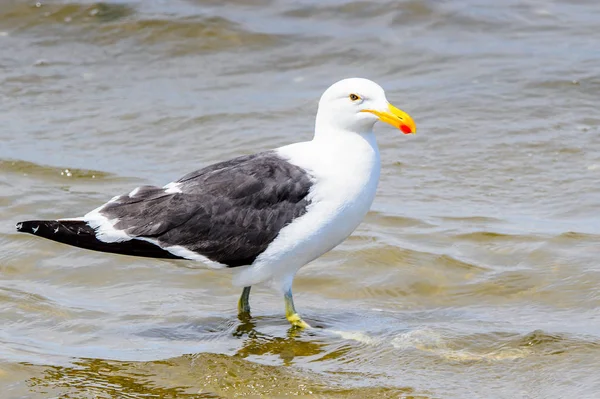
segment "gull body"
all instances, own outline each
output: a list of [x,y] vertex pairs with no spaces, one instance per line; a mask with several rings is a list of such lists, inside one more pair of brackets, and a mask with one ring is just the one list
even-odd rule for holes
[[362,221],[374,200],[380,173],[380,156],[373,131],[362,134],[357,134],[327,131],[329,134],[318,137],[311,141],[289,145],[275,150],[281,157],[307,171],[311,176],[314,183],[309,192],[310,203],[305,214],[281,230],[279,234],[270,247],[257,258],[253,265],[236,271],[233,284],[247,286],[263,282],[267,282],[274,288],[285,292],[289,290],[296,272],[303,266],[332,249],[348,237]]
[[415,133],[416,127],[410,116],[390,104],[381,86],[367,79],[353,78],[339,81],[326,90],[319,102],[313,140],[292,144],[270,151],[215,164],[189,174],[163,187],[145,186],[134,189],[128,194],[116,197],[82,217],[47,221],[28,221],[17,224],[18,230],[86,249],[146,257],[196,260],[212,268],[233,268],[233,284],[244,288],[238,306],[240,313],[249,313],[250,286],[258,284],[267,284],[284,295],[287,319],[296,327],[308,327],[295,310],[291,289],[294,277],[300,268],[335,247],[351,234],[364,218],[374,200],[380,173],[380,156],[373,129],[375,123],[380,120],[399,128],[404,133]]

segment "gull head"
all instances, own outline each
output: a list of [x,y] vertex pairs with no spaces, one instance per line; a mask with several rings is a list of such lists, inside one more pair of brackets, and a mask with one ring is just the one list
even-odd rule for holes
[[389,103],[383,89],[376,83],[367,79],[359,78],[352,78],[339,81],[328,88],[320,98],[316,123],[316,131],[332,131],[332,130],[363,134],[372,132],[374,124],[378,121],[382,121],[396,127],[405,134],[416,134],[416,126],[413,120],[408,114]]

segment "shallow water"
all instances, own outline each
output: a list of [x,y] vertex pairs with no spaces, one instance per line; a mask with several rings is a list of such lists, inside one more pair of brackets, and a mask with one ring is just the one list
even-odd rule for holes
[[[366,398],[594,398],[600,397],[600,140],[598,104],[600,99],[600,5],[592,0],[461,1],[386,1],[180,0],[176,1],[52,2],[3,1],[0,7],[0,248],[0,397],[155,398],[301,397]],[[89,252],[20,234],[12,226],[21,219],[77,216],[140,184],[162,184],[213,162],[310,138],[318,97],[333,81],[350,76],[368,77],[383,85],[391,102],[413,115],[420,134],[408,137],[384,126],[376,127],[384,164],[378,196],[364,223],[343,245],[304,268],[295,280],[296,305],[315,330],[291,331],[283,315],[283,300],[267,289],[252,289],[253,319],[238,320],[235,307],[239,292],[230,285],[230,276],[172,261],[155,261]]]

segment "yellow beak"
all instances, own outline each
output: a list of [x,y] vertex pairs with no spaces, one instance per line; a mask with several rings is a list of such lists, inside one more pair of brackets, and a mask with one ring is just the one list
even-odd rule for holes
[[401,130],[405,134],[416,134],[416,125],[412,118],[408,114],[392,105],[388,103],[388,111],[367,110],[363,110],[363,112],[369,112],[374,114],[380,118],[380,120],[391,125],[396,127]]

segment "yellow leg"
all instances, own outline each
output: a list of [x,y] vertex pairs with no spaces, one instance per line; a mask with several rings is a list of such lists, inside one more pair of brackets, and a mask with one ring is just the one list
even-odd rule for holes
[[286,312],[286,317],[289,322],[295,327],[304,328],[311,328],[309,324],[304,321],[295,310],[292,293],[290,288],[290,290],[286,292],[284,296]]
[[238,302],[238,311],[240,315],[245,314],[249,314],[250,312],[249,298],[251,287],[249,286],[243,288],[243,291]]

